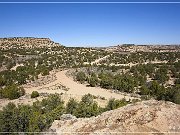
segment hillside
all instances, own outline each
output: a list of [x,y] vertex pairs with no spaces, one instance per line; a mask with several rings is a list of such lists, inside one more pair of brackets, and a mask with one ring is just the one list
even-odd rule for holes
[[0,48],[3,49],[7,50],[13,48],[36,48],[51,47],[59,46],[61,44],[57,43],[56,43],[48,38],[42,38],[26,37],[14,37],[12,38],[0,38]]
[[144,134],[165,133],[169,132],[170,133],[176,133],[180,132],[180,106],[170,102],[159,101],[153,100],[148,100],[150,101],[146,101],[138,102],[134,104],[130,104],[124,107],[118,109],[105,112],[100,115],[96,117],[86,118],[77,118],[73,116],[69,115],[63,115],[61,116],[61,120],[55,120],[51,127],[49,131],[52,132],[61,133],[63,132],[67,134],[75,133],[88,134],[96,134],[100,133],[100,134],[104,133],[108,134],[113,133],[113,134],[120,133],[134,133],[138,134],[142,133]]

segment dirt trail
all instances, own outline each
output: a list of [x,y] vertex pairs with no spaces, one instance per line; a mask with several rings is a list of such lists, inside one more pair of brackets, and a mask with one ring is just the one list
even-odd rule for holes
[[110,57],[110,55],[106,55],[108,56],[105,56],[101,58],[94,60],[96,61],[91,62],[91,66],[93,64],[96,64],[103,60],[108,59],[106,58]]
[[156,61],[145,62],[141,63],[131,63],[133,62],[126,64],[114,64],[112,63],[109,65],[113,66],[111,65],[120,66],[131,66],[129,67],[135,66],[141,64],[145,65],[148,64],[155,64],[168,63],[168,61],[160,61],[156,60]]

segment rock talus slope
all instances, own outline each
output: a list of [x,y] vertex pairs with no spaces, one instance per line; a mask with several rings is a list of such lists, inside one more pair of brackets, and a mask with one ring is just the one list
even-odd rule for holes
[[62,134],[60,133],[67,134],[92,134],[90,135],[97,134],[134,134],[148,135],[151,134],[180,134],[180,106],[170,102],[151,100],[147,101],[144,101],[133,104],[130,104],[124,107],[114,110],[102,113],[102,114],[96,117],[86,118],[81,118],[69,117],[68,115],[68,119],[61,118],[61,120],[55,120],[49,130],[50,132],[54,132],[56,134]]

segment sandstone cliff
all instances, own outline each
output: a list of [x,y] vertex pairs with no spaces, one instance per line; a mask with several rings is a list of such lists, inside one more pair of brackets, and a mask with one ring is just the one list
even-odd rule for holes
[[59,133],[69,134],[69,135],[74,133],[77,134],[133,134],[176,134],[180,134],[180,106],[170,102],[158,101],[152,100],[148,100],[150,101],[144,101],[133,104],[128,105],[124,107],[114,110],[102,113],[102,114],[96,117],[86,118],[76,118],[68,115],[68,116],[65,120],[64,116],[59,120],[55,120],[50,129],[50,132]]

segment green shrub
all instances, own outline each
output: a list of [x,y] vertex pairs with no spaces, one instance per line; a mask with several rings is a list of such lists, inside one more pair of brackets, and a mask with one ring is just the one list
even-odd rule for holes
[[176,85],[174,89],[173,98],[173,102],[177,104],[180,104],[180,85]]
[[174,99],[174,103],[179,104],[180,104],[180,90],[178,90],[174,95],[173,99],[174,97],[173,101]]
[[81,72],[78,72],[76,76],[76,80],[81,82],[82,84],[85,80],[86,82],[86,76],[84,72],[80,71]]
[[144,85],[142,85],[140,89],[140,95],[149,95],[150,94],[150,90]]
[[76,110],[78,106],[78,102],[74,99],[73,98],[69,100],[66,107],[66,113],[74,115]]
[[47,99],[43,99],[41,103],[41,104],[44,109],[43,108],[44,112],[48,112],[56,108],[60,105],[63,105],[64,103],[64,101],[62,101],[60,95],[58,94],[50,94]]
[[49,70],[48,69],[44,69],[42,72],[43,77],[44,76],[49,75]]
[[89,83],[91,87],[96,87],[94,86],[98,85],[98,78],[96,77],[91,77],[88,79],[88,83]]
[[66,113],[70,113],[70,114],[74,115],[79,118],[83,117],[87,117],[96,116],[102,112],[101,109],[96,102],[93,101],[94,96],[90,94],[85,94],[87,95],[84,95],[79,103],[75,100],[74,99],[70,99],[68,103],[67,104],[66,109]]
[[8,86],[7,86],[3,89],[1,91],[1,97],[10,99],[10,100],[19,98],[19,97],[24,95],[25,94],[25,90],[21,87],[19,87],[15,84],[13,84]]
[[34,98],[39,97],[39,93],[37,91],[33,91],[31,95],[31,98]]
[[129,103],[124,99],[120,100],[116,100],[113,98],[114,99],[110,99],[106,107],[106,110],[113,110],[126,105]]
[[113,83],[113,79],[109,77],[104,77],[106,78],[102,78],[100,82],[100,86],[103,88],[108,89],[112,88]]

